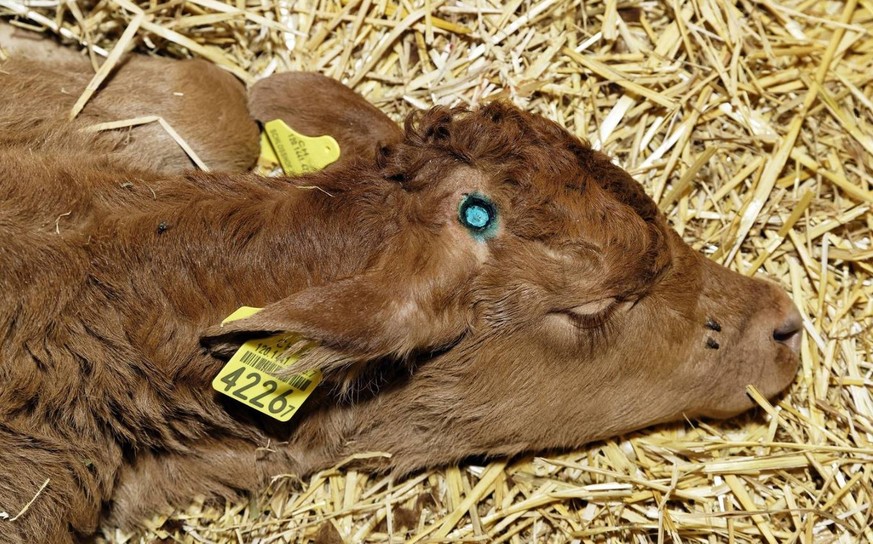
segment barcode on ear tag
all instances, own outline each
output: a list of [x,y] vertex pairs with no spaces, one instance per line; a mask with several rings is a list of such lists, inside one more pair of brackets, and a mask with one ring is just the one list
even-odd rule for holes
[[[283,422],[289,421],[323,378],[319,370],[309,371],[283,378],[276,377],[286,368],[298,360],[309,347],[305,346],[292,353],[288,353],[288,347],[300,343],[300,336],[292,334],[281,334],[266,338],[247,341],[236,352],[213,380],[212,385],[215,390],[258,411]],[[238,310],[226,319],[224,323],[253,315],[258,309],[245,307]]]

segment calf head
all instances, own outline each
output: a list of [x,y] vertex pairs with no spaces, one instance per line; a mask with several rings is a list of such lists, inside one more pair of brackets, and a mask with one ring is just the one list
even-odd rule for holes
[[[655,204],[625,171],[550,121],[497,102],[473,112],[439,107],[407,121],[405,139],[380,150],[373,166],[358,164],[346,174],[360,180],[354,212],[347,216],[379,240],[359,272],[320,283],[274,303],[255,316],[208,331],[214,346],[230,344],[237,337],[274,331],[298,331],[320,343],[298,362],[294,370],[319,368],[338,389],[355,392],[363,384],[371,387],[388,419],[419,418],[414,436],[403,438],[432,444],[441,421],[457,432],[463,455],[575,446],[587,441],[686,416],[728,417],[753,406],[744,391],[749,383],[770,397],[789,385],[796,368],[800,325],[798,313],[785,293],[773,284],[733,273],[691,250],[669,226]],[[400,394],[382,376],[396,376],[399,367],[411,382]],[[372,448],[386,447],[385,441],[373,439]]]

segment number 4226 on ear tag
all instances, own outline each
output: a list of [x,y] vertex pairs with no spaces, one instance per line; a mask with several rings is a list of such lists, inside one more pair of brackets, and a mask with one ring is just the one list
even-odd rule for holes
[[[211,385],[216,391],[280,421],[288,422],[323,378],[321,372],[316,370],[309,371],[283,378],[278,377],[286,368],[299,359],[306,349],[288,353],[286,348],[300,341],[300,335],[286,333],[245,342],[231,358],[214,379]],[[225,319],[222,324],[253,315],[261,309],[248,307],[242,307]]]

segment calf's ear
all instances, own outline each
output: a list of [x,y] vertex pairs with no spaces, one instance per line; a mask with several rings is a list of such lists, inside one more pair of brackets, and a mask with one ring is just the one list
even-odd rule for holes
[[321,370],[328,381],[344,381],[348,374],[373,361],[404,362],[410,354],[443,349],[458,340],[467,331],[471,318],[465,296],[459,292],[461,284],[442,277],[391,274],[383,272],[369,273],[306,289],[269,305],[250,317],[210,328],[202,338],[204,344],[214,353],[226,355],[233,352],[243,341],[282,332],[298,333],[318,344],[287,369],[289,374],[305,370]]
[[249,92],[249,110],[254,118],[263,123],[279,118],[298,133],[313,137],[329,135],[338,141],[341,151],[341,160],[349,158],[374,159],[377,148],[402,141],[403,133],[399,126],[386,115],[349,88],[337,81],[315,73],[299,72],[287,72],[273,75],[256,83]]

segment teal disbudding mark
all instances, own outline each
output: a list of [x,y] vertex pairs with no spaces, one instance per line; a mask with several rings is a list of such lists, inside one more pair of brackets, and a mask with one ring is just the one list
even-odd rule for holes
[[471,233],[476,239],[482,241],[491,237],[495,234],[497,223],[497,209],[490,199],[480,194],[471,194],[465,196],[462,200],[459,207],[459,220]]
[[465,211],[465,221],[469,226],[479,229],[486,227],[491,218],[488,210],[480,206],[474,205],[469,207]]

